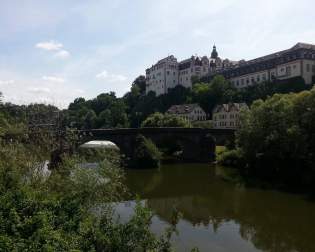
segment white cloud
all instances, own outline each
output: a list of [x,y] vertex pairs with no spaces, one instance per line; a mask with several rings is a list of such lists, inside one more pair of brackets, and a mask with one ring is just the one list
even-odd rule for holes
[[49,51],[58,51],[62,49],[63,48],[63,44],[52,40],[51,41],[45,42],[41,42],[36,44],[35,47],[41,49]]
[[50,40],[52,41],[45,42],[41,42],[36,44],[35,46],[36,48],[48,51],[54,52],[53,57],[58,59],[62,59],[62,60],[66,59],[70,57],[70,52],[64,49],[62,48],[64,48],[63,44],[56,41]]
[[65,81],[65,79],[59,77],[51,76],[43,76],[42,79],[46,81],[58,83],[64,83]]
[[110,82],[122,82],[127,80],[127,77],[123,75],[117,74],[110,74],[105,70],[100,73],[96,75],[97,80],[98,79],[101,79],[106,80]]
[[12,80],[0,80],[0,85],[9,85],[14,83],[16,81]]
[[50,93],[51,91],[49,88],[45,87],[29,87],[27,90],[32,93]]
[[54,55],[55,58],[62,59],[66,59],[70,57],[70,53],[69,52],[65,50],[62,50],[58,52]]

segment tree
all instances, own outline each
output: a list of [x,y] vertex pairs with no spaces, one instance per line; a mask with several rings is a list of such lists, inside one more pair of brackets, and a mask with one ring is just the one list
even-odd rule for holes
[[94,111],[92,110],[88,110],[88,111],[85,115],[83,121],[83,125],[84,129],[91,129],[95,128],[97,117]]
[[313,167],[315,162],[315,88],[310,91],[305,91],[296,94],[292,93],[288,94],[276,94],[264,100],[258,100],[253,103],[250,110],[242,113],[241,120],[241,127],[237,133],[236,142],[248,165],[248,174],[259,177],[271,182],[281,183],[292,186],[291,188],[309,188],[315,180],[315,171]]
[[146,80],[145,76],[141,75],[137,77],[132,84],[132,87],[130,88],[136,88],[136,87],[138,88],[141,95],[145,94],[146,86]]
[[142,122],[141,127],[186,127],[191,127],[191,126],[190,122],[178,116],[169,114],[163,114],[158,112],[153,114],[148,117]]
[[142,135],[138,135],[136,139],[135,149],[134,151],[133,158],[132,158],[130,166],[134,168],[143,169],[157,168],[160,166],[160,162],[162,155],[162,154],[151,140],[146,138]]
[[124,99],[117,98],[114,92],[108,93],[103,93],[99,95],[95,98],[90,100],[86,100],[82,98],[77,98],[74,102],[69,105],[69,109],[66,113],[66,124],[71,127],[84,128],[107,128],[128,127],[129,123],[127,113],[127,107],[125,104]]

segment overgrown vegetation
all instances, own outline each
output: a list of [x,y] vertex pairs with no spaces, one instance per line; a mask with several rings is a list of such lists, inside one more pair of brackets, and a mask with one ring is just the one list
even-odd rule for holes
[[284,187],[291,190],[298,191],[303,190],[314,191],[315,175],[315,88],[311,90],[298,93],[282,94],[276,94],[268,98],[264,101],[259,99],[252,104],[250,111],[244,112],[241,118],[241,128],[238,130],[236,139],[237,149],[224,154],[221,159],[221,162],[236,165],[241,169],[242,174],[248,177],[256,177],[274,184],[282,185]]
[[164,114],[157,112],[148,117],[142,122],[141,127],[145,128],[148,127],[181,127],[188,128],[192,126],[190,122],[189,121],[182,118],[181,117],[169,114]]
[[65,154],[62,158],[63,162],[53,169],[49,170],[45,161],[49,156],[49,151],[55,144],[53,138],[42,137],[40,141],[34,142],[32,137],[24,131],[22,139],[13,135],[7,135],[8,127],[13,127],[6,113],[0,113],[1,122],[0,127],[2,133],[0,139],[0,251],[171,251],[170,238],[175,229],[175,225],[169,228],[163,236],[157,238],[150,230],[150,226],[152,215],[151,211],[138,203],[133,216],[129,221],[122,223],[115,216],[110,202],[118,202],[127,191],[123,183],[123,171],[112,158],[103,157],[97,168],[90,169],[81,164],[87,161],[76,155],[70,155]]
[[129,166],[133,168],[142,169],[158,168],[160,166],[160,162],[162,157],[162,154],[153,142],[149,139],[148,139],[141,135],[138,135],[136,139],[135,148],[132,160],[130,160],[130,162]]

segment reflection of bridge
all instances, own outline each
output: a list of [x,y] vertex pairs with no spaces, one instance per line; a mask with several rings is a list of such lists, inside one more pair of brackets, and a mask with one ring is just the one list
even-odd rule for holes
[[234,130],[226,129],[212,129],[190,128],[127,128],[125,129],[101,129],[83,130],[79,131],[80,139],[80,143],[84,143],[93,140],[107,140],[115,143],[126,156],[132,157],[135,144],[136,136],[140,134],[150,139],[158,146],[168,143],[177,144],[181,146],[183,153],[182,158],[187,161],[194,161],[205,162],[214,160],[215,154],[215,145],[224,145],[226,141],[234,138]]

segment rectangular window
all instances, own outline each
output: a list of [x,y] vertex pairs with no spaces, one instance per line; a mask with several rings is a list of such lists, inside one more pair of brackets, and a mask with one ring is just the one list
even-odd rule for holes
[[286,69],[286,73],[289,77],[291,74],[291,66],[287,66]]
[[315,65],[313,65],[312,68],[312,72],[315,73]]
[[306,67],[306,71],[309,72],[310,72],[310,64],[307,64]]

